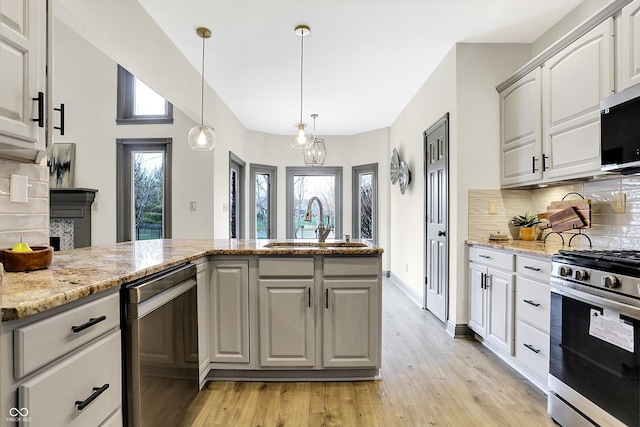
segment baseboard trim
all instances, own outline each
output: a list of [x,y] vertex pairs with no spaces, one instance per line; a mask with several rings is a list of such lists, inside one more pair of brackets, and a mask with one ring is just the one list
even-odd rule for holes
[[456,324],[449,320],[446,327],[446,332],[450,335],[455,338],[465,338],[474,337],[474,333],[472,329],[469,328],[467,324]]
[[410,286],[405,282],[398,276],[392,272],[388,272],[390,273],[389,279],[396,285],[413,301],[422,308],[424,308],[423,301],[423,297]]

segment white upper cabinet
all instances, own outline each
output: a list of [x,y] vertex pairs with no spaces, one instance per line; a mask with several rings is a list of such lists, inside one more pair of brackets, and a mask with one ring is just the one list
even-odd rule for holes
[[49,112],[46,69],[47,55],[47,32],[48,28],[47,1],[11,0],[0,1],[0,157],[35,162],[41,159],[47,146],[46,137],[47,116]]
[[618,34],[616,38],[616,60],[617,76],[616,91],[620,91],[636,84],[640,83],[640,0],[634,0],[622,9],[621,14],[617,20],[618,24],[616,28]]
[[542,179],[541,98],[540,68],[536,68],[525,76],[500,93],[501,129],[501,186],[508,186],[520,184]]
[[600,99],[610,95],[613,91],[614,42],[613,37],[614,25],[613,18],[609,18],[547,61],[542,68],[543,98],[543,173],[545,180],[552,180],[581,177],[600,173],[600,116],[599,107]]

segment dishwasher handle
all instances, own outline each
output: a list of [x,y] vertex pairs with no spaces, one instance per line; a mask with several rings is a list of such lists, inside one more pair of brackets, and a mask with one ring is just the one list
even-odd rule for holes
[[197,269],[196,265],[190,264],[186,264],[168,271],[161,272],[155,275],[127,285],[127,304],[139,304],[189,279],[195,279],[197,274]]

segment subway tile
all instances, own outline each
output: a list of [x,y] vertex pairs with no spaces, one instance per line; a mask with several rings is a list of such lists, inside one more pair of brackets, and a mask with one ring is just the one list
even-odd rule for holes
[[0,214],[0,230],[6,231],[11,230],[27,230],[32,229],[45,228],[49,226],[49,214]]
[[592,181],[584,183],[584,193],[598,192],[607,191],[619,191],[621,188],[621,184],[619,179],[611,179],[609,180],[600,180]]
[[0,248],[11,248],[15,243],[19,242],[21,238],[31,246],[36,246],[49,245],[49,231],[48,227],[45,229],[39,229],[20,231],[4,231],[0,232]]
[[469,197],[478,198],[500,198],[501,196],[500,190],[494,189],[469,189],[468,192]]

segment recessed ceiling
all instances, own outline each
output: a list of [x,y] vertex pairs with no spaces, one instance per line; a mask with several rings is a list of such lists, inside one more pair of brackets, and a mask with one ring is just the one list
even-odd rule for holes
[[390,126],[452,47],[459,42],[508,43],[531,43],[580,3],[580,0],[138,0],[198,71],[201,67],[201,42],[194,30],[201,25],[210,28],[213,34],[206,44],[206,80],[247,129],[279,135],[287,134],[300,117],[300,38],[293,33],[298,24],[310,25],[311,34],[304,39],[304,94],[303,117],[310,124],[310,114],[318,113],[317,132],[323,135],[351,135]]

